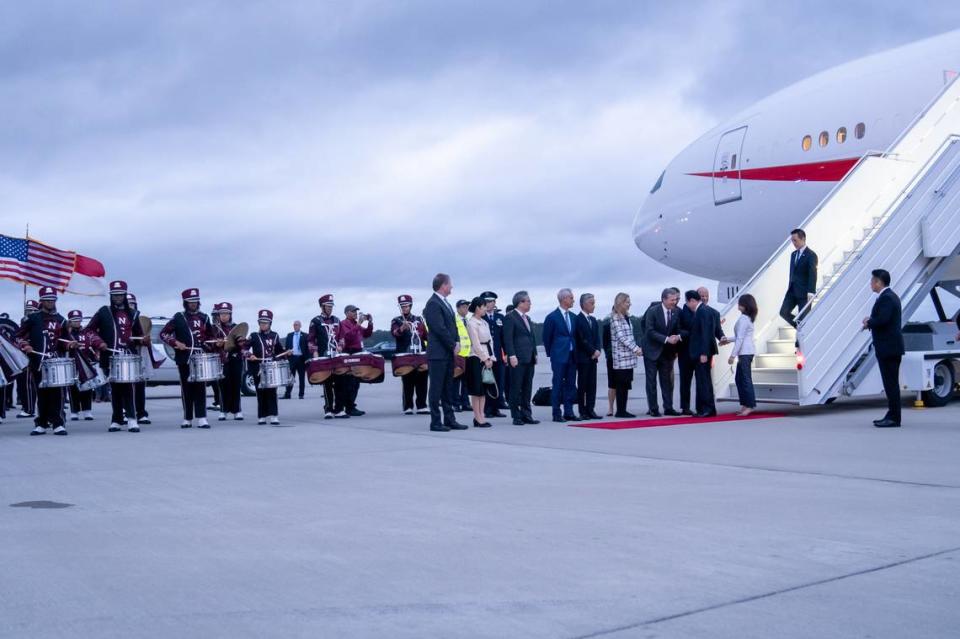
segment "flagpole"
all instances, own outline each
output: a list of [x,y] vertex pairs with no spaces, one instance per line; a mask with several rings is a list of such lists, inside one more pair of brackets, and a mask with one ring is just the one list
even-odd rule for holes
[[[23,301],[22,308],[25,309],[26,302],[27,298],[27,285],[25,280],[23,286]],[[29,222],[26,225],[26,232],[25,239],[29,239]]]

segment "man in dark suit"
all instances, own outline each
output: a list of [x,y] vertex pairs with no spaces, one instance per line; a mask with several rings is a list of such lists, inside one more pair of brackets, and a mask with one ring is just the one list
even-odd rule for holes
[[717,415],[716,410],[711,373],[712,359],[718,352],[717,342],[725,343],[725,339],[720,324],[720,317],[717,311],[702,303],[700,294],[696,291],[689,291],[685,294],[686,304],[692,313],[693,319],[689,341],[689,356],[694,365],[694,373],[697,393],[696,404],[698,417],[709,417]]
[[597,369],[602,347],[602,342],[599,323],[593,315],[596,303],[594,294],[585,293],[580,296],[581,313],[576,315],[574,331],[575,347],[574,354],[577,367],[577,400],[580,419],[601,419],[595,411],[595,407],[597,388]]
[[[553,422],[580,421],[573,412],[573,403],[576,397],[576,378],[577,372],[575,350],[574,325],[575,320],[571,310],[574,300],[573,292],[565,287],[557,293],[559,307],[546,316],[543,328],[543,343],[551,363],[552,375],[551,401]],[[564,408],[561,414],[561,402]]]
[[803,316],[795,317],[793,313],[794,308],[802,309],[814,295],[816,291],[818,262],[818,256],[806,244],[806,235],[804,230],[798,228],[791,231],[790,239],[795,249],[791,255],[788,286],[780,311],[780,316],[793,327],[797,328],[797,321]]
[[643,351],[647,400],[649,409],[647,414],[653,417],[660,417],[657,396],[657,381],[659,380],[665,414],[671,416],[680,415],[673,407],[674,371],[674,362],[677,356],[677,348],[681,339],[678,330],[679,313],[676,311],[679,300],[679,292],[672,288],[662,290],[661,302],[648,308],[643,317],[644,332],[641,347]]
[[531,306],[530,297],[526,291],[519,291],[513,297],[514,310],[506,315],[504,322],[503,339],[504,350],[508,358],[508,363],[511,369],[510,377],[509,404],[514,425],[535,424],[540,423],[532,417],[531,401],[534,372],[537,359],[537,350],[533,327],[527,314]]
[[301,331],[301,323],[298,319],[293,325],[293,332],[287,334],[285,341],[285,350],[292,351],[289,360],[291,377],[283,399],[290,399],[294,384],[299,374],[299,398],[304,399],[305,381],[305,364],[309,346],[307,334]]
[[423,317],[428,329],[427,352],[429,364],[429,390],[428,395],[431,420],[430,431],[445,432],[451,430],[462,430],[468,428],[456,421],[452,402],[454,381],[454,354],[458,353],[460,346],[458,339],[457,320],[456,314],[447,299],[452,290],[452,282],[449,274],[439,273],[434,277],[432,285],[434,293],[427,302],[423,312]]
[[680,388],[679,392],[680,400],[681,414],[691,416],[695,414],[690,410],[691,402],[691,387],[693,383],[695,367],[693,361],[690,357],[689,352],[690,337],[693,326],[694,315],[686,302],[679,311],[678,316],[677,331],[680,337],[677,347]]
[[891,277],[887,270],[877,269],[872,272],[870,284],[872,291],[879,294],[868,317],[863,319],[863,330],[871,330],[874,349],[888,403],[888,411],[884,418],[874,421],[875,427],[901,427],[901,405],[899,375],[901,360],[905,350],[902,327],[901,299],[889,288]]

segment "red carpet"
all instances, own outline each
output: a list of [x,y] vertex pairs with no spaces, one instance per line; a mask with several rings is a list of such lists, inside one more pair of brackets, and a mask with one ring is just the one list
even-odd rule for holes
[[745,417],[737,416],[733,413],[721,414],[713,417],[701,418],[685,416],[679,417],[651,418],[624,420],[619,420],[612,418],[603,418],[611,421],[596,421],[570,422],[569,426],[576,427],[615,430],[696,424],[719,422],[777,418],[786,416],[786,413],[766,412],[755,412]]

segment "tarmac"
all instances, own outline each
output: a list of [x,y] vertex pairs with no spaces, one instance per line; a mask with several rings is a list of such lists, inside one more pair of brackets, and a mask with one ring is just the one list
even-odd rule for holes
[[[608,431],[550,423],[549,408],[535,408],[540,425],[518,427],[501,418],[490,429],[429,433],[427,416],[401,416],[399,383],[390,377],[384,384],[360,388],[361,418],[323,421],[320,388],[308,388],[306,399],[280,401],[281,427],[257,426],[254,398],[244,398],[245,422],[213,422],[212,430],[179,429],[180,401],[153,398],[148,405],[154,423],[139,433],[106,433],[108,407],[96,404],[96,422],[71,422],[69,437],[29,437],[27,420],[7,419],[0,430],[0,637],[79,637],[542,638],[939,638],[960,636],[960,401],[940,409],[905,409],[902,429],[875,429],[870,422],[884,413],[882,400],[785,411],[781,418]],[[640,376],[630,407],[644,413]],[[548,384],[546,365],[539,367],[537,385]]]

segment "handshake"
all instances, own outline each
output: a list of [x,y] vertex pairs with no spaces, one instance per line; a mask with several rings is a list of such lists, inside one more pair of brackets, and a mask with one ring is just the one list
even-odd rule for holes
[[667,337],[666,342],[668,344],[674,345],[680,342],[681,338],[679,334],[675,335],[671,335]]

